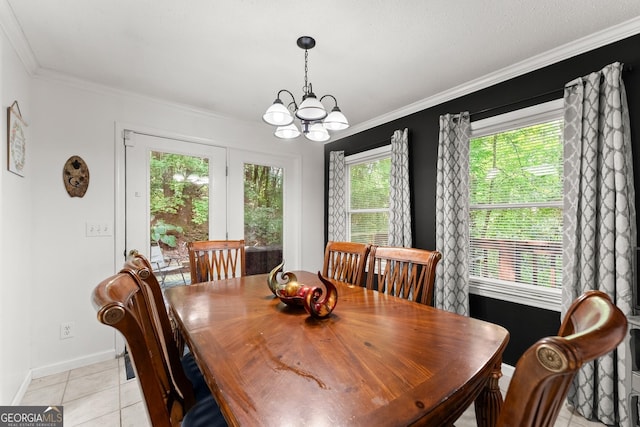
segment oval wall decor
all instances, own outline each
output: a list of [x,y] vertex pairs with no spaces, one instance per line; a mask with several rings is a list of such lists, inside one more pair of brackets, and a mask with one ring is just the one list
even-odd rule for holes
[[82,158],[78,156],[72,156],[66,162],[63,169],[63,179],[66,190],[71,197],[83,197],[88,189],[89,181],[89,171],[88,167]]

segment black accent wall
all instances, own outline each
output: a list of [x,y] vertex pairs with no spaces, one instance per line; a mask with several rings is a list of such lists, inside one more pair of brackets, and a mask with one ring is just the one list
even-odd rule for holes
[[[413,242],[416,248],[435,249],[435,207],[437,152],[439,128],[439,116],[448,113],[471,112],[471,120],[478,120],[562,97],[562,89],[567,82],[601,69],[608,64],[619,61],[631,69],[622,73],[626,88],[630,112],[634,165],[634,179],[636,191],[640,191],[640,148],[637,137],[640,132],[640,34],[628,38],[520,76],[473,93],[415,113],[325,145],[325,242],[327,238],[327,214],[328,164],[330,151],[343,150],[348,155],[389,144],[394,130],[409,128]],[[541,337],[556,334],[560,323],[560,314],[557,312],[471,295],[470,300],[470,316],[499,324],[507,328],[512,336],[504,355],[504,362],[514,366],[523,351]],[[426,71],[425,78],[437,78]],[[636,199],[636,212],[639,205]]]

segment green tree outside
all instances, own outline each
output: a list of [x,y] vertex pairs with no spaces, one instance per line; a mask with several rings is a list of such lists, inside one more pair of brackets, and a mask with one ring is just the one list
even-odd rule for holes
[[278,167],[250,164],[244,164],[244,222],[245,244],[249,246],[277,246],[282,247],[283,237],[283,169]]
[[[151,152],[150,157],[150,189],[151,237],[152,243],[162,244],[166,249],[179,249],[186,241],[208,240],[209,228],[209,163],[207,158],[160,152]],[[278,167],[246,164],[244,168],[245,216],[245,239],[248,246],[282,246],[283,230],[283,169]]]
[[351,221],[351,240],[356,242],[386,245],[388,241],[389,218],[388,214],[389,202],[390,171],[391,165],[390,156],[378,160],[352,165],[350,169],[350,195]]
[[209,187],[208,183],[209,169],[208,159],[172,153],[152,152],[150,156],[150,193],[151,237],[153,242],[163,243],[166,247],[175,248],[182,242],[189,240],[208,240],[209,220],[208,208],[209,202]]
[[[498,277],[505,258],[511,257],[509,248],[516,248],[518,280],[530,284],[549,283],[555,286],[561,265],[560,245],[562,233],[563,153],[562,134],[563,120],[544,123],[472,139],[470,155],[470,228],[472,243],[485,246],[472,254],[471,275]],[[486,249],[488,245],[495,245],[494,250]],[[545,256],[535,255],[545,252]]]

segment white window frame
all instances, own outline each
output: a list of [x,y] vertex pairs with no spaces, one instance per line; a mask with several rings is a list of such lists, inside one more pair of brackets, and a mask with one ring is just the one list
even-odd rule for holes
[[391,144],[350,155],[345,157],[345,161],[346,171],[345,175],[346,199],[346,212],[347,216],[346,221],[346,232],[347,236],[351,241],[351,215],[357,213],[366,213],[389,212],[389,208],[383,209],[363,209],[351,210],[351,191],[350,168],[355,165],[372,162],[384,158],[391,157]]
[[[479,279],[474,277],[469,283],[469,292],[473,294],[559,312],[561,308],[561,288],[549,288],[532,285],[520,284],[515,288],[512,283],[495,279]],[[492,134],[511,130],[563,118],[563,99],[558,99],[515,111],[481,120],[471,122],[471,139]]]

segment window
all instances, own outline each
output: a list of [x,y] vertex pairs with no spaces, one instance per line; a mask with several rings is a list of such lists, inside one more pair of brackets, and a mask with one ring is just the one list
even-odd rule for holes
[[559,311],[562,273],[563,131],[562,100],[521,110],[473,123],[470,145],[470,281],[473,292],[511,301]]
[[244,167],[244,237],[246,248],[246,275],[269,273],[273,267],[278,264],[283,257],[283,220],[284,216],[283,195],[284,167],[245,162]]
[[282,167],[256,164],[252,163],[244,163],[244,238],[246,246],[257,248],[269,247],[282,249],[283,235],[283,178],[284,172]]
[[347,168],[347,234],[352,242],[370,243],[380,245],[386,245],[388,241],[389,219],[389,185],[391,157],[390,146],[391,145],[345,157],[345,161]]

